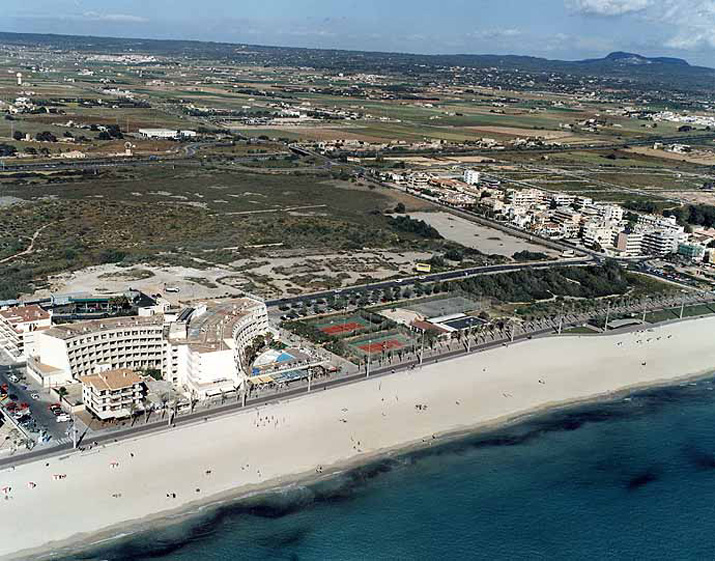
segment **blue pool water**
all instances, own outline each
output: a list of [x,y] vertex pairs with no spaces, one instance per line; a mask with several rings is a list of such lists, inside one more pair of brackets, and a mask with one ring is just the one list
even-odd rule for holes
[[276,358],[276,362],[280,363],[293,361],[295,357],[288,353],[284,352],[283,352]]
[[388,459],[324,481],[217,508],[167,528],[141,534],[71,559],[204,561],[251,560],[383,560],[394,559],[557,560],[698,560],[715,558],[715,385],[709,381],[643,393],[624,400],[558,412],[489,434],[474,436],[395,459]]

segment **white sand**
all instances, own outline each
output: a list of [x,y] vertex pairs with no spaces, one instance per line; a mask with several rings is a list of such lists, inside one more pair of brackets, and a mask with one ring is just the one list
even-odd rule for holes
[[515,252],[524,251],[539,252],[558,257],[559,252],[543,246],[509,234],[500,230],[488,227],[445,212],[412,212],[408,215],[414,219],[424,221],[436,229],[445,238],[463,245],[480,251],[487,254],[497,254],[511,257]]
[[[193,502],[231,491],[247,491],[297,475],[315,475],[316,466],[337,467],[390,449],[431,440],[433,436],[504,421],[538,409],[599,396],[639,386],[658,384],[715,370],[715,347],[712,340],[715,317],[655,328],[651,331],[609,336],[548,338],[533,341],[345,387],[187,427],[49,461],[49,467],[42,461],[0,472],[0,487],[12,486],[8,500],[0,500],[0,526],[6,539],[0,540],[0,556],[40,546],[51,549],[47,542],[85,539],[79,532],[94,533],[126,522],[169,511]],[[53,480],[53,474],[67,474],[64,480]],[[426,412],[415,409],[415,404],[428,405]],[[27,486],[30,481],[37,483],[33,490]],[[176,493],[176,498],[167,498],[167,493]]]

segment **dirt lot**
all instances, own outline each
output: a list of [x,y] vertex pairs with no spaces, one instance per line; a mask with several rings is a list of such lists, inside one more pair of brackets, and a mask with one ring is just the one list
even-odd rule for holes
[[540,137],[550,140],[563,139],[567,138],[571,140],[576,140],[576,137],[571,133],[566,131],[546,130],[499,126],[470,126],[465,128],[474,132],[481,132],[490,134],[507,135],[517,137]]
[[[419,252],[394,253],[385,251],[368,251],[325,254],[321,253],[293,256],[277,251],[272,257],[239,260],[224,266],[213,266],[203,269],[186,267],[138,265],[131,267],[123,267],[113,264],[101,265],[55,276],[50,279],[50,288],[38,291],[27,298],[46,297],[51,293],[58,294],[77,293],[110,294],[121,292],[131,287],[149,294],[161,294],[172,303],[239,294],[246,291],[267,297],[306,293],[387,278],[402,273],[410,273],[415,263],[429,258],[431,254]],[[178,288],[179,292],[167,292],[167,287]]]
[[442,236],[450,240],[475,249],[487,254],[498,254],[510,257],[516,252],[527,250],[534,252],[540,252],[553,256],[558,256],[557,252],[541,246],[491,228],[480,225],[444,212],[418,212],[409,214],[412,218],[422,220],[437,229]]
[[675,153],[662,150],[656,150],[652,148],[642,147],[637,147],[626,150],[626,152],[648,156],[674,161],[685,162],[706,165],[715,165],[715,153],[709,151],[699,150],[684,154]]

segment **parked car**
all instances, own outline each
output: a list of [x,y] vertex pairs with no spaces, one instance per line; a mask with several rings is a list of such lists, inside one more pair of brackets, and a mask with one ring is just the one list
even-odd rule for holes
[[59,423],[65,422],[69,422],[71,419],[70,415],[63,413],[65,414],[61,414],[56,417],[56,422]]
[[40,395],[37,393],[32,393],[31,396],[32,399],[36,400],[40,399]]

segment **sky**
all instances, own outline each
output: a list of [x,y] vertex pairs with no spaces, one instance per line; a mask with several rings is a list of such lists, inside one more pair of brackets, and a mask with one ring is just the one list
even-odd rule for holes
[[190,39],[266,45],[439,54],[517,54],[569,60],[603,56],[613,51],[620,50],[652,56],[676,56],[697,64],[715,67],[715,0],[260,0],[31,0],[0,0],[0,31],[172,39]]

